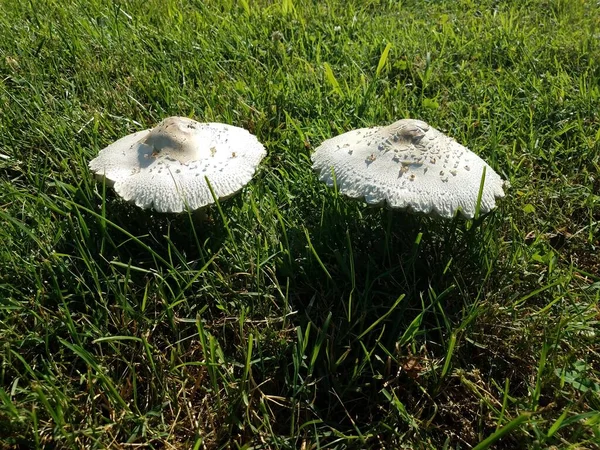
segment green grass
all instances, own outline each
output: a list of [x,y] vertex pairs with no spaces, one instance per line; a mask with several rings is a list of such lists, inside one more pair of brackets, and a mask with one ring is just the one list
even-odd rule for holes
[[[596,2],[579,0],[478,1],[252,1],[0,1],[0,155],[0,201],[0,448],[303,448],[599,448],[600,436],[600,309],[600,8]],[[345,199],[318,182],[310,167],[309,153],[324,139],[356,127],[386,124],[403,117],[421,118],[476,151],[512,184],[498,210],[473,222],[437,220],[379,209]],[[206,222],[138,210],[92,180],[86,163],[115,138],[151,126],[170,114],[234,124],[253,131],[270,152],[253,180],[240,194],[209,210]]]

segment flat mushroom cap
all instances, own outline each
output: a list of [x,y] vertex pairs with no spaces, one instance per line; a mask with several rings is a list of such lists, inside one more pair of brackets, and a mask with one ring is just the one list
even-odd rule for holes
[[109,186],[113,186],[118,195],[144,209],[152,208],[159,212],[181,212],[186,209],[195,210],[214,202],[205,177],[207,178],[217,198],[227,198],[242,189],[251,179],[259,163],[266,154],[263,145],[245,129],[220,123],[200,123],[185,117],[170,117],[165,119],[154,128],[134,133],[120,139],[100,151],[97,157],[89,163],[89,167],[99,178],[104,178]]
[[458,210],[467,218],[474,218],[483,173],[485,168],[485,178],[480,207],[480,213],[487,213],[495,207],[495,199],[504,197],[503,180],[487,163],[468,149],[423,121],[411,119],[402,119],[388,126],[357,129],[324,141],[311,156],[313,167],[319,174],[319,179],[330,186],[334,186],[334,177],[340,192],[348,197],[365,200],[369,204],[380,204],[385,202],[390,208],[401,208],[424,214],[452,218]]

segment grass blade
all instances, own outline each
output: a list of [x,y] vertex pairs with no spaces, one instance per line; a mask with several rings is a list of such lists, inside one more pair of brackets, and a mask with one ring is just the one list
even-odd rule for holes
[[376,320],[364,331],[355,339],[359,340],[361,339],[372,330],[380,323],[388,317],[392,313],[405,297],[405,294],[401,294],[390,308],[381,316]]
[[386,46],[381,55],[379,61],[376,71],[376,77],[378,78],[380,75],[387,62],[389,53],[392,46],[391,42],[386,45]]
[[484,450],[489,448],[497,441],[528,421],[531,417],[531,413],[523,413],[495,432],[493,433],[473,448],[473,450]]
[[338,81],[337,80],[333,71],[330,65],[326,62],[324,64],[325,75],[326,79],[331,86],[332,87],[332,91],[341,97],[343,97],[343,92]]

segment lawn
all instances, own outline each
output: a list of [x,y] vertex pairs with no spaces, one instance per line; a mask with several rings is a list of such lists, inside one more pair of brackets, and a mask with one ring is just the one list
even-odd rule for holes
[[[600,3],[581,0],[447,1],[170,0],[0,1],[0,448],[299,448],[423,448],[600,448]],[[510,185],[495,211],[474,220],[442,220],[374,207],[344,197],[321,183],[311,169],[310,154],[324,139],[355,128],[386,124],[405,117],[421,119],[458,140],[486,160]],[[208,209],[204,221],[191,214],[157,214],[124,202],[90,175],[87,162],[112,141],[175,115],[244,127],[257,136],[268,151],[252,182],[237,195]]]

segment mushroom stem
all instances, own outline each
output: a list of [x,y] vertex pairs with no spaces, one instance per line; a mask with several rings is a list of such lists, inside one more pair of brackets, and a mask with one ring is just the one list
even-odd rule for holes
[[393,211],[389,208],[384,208],[384,220],[386,221],[385,238],[384,261],[387,257],[387,261],[391,266],[391,255],[389,251],[390,246],[391,242],[392,224],[393,220]]
[[192,217],[195,222],[202,223],[207,221],[208,219],[207,208],[201,208],[192,212]]

